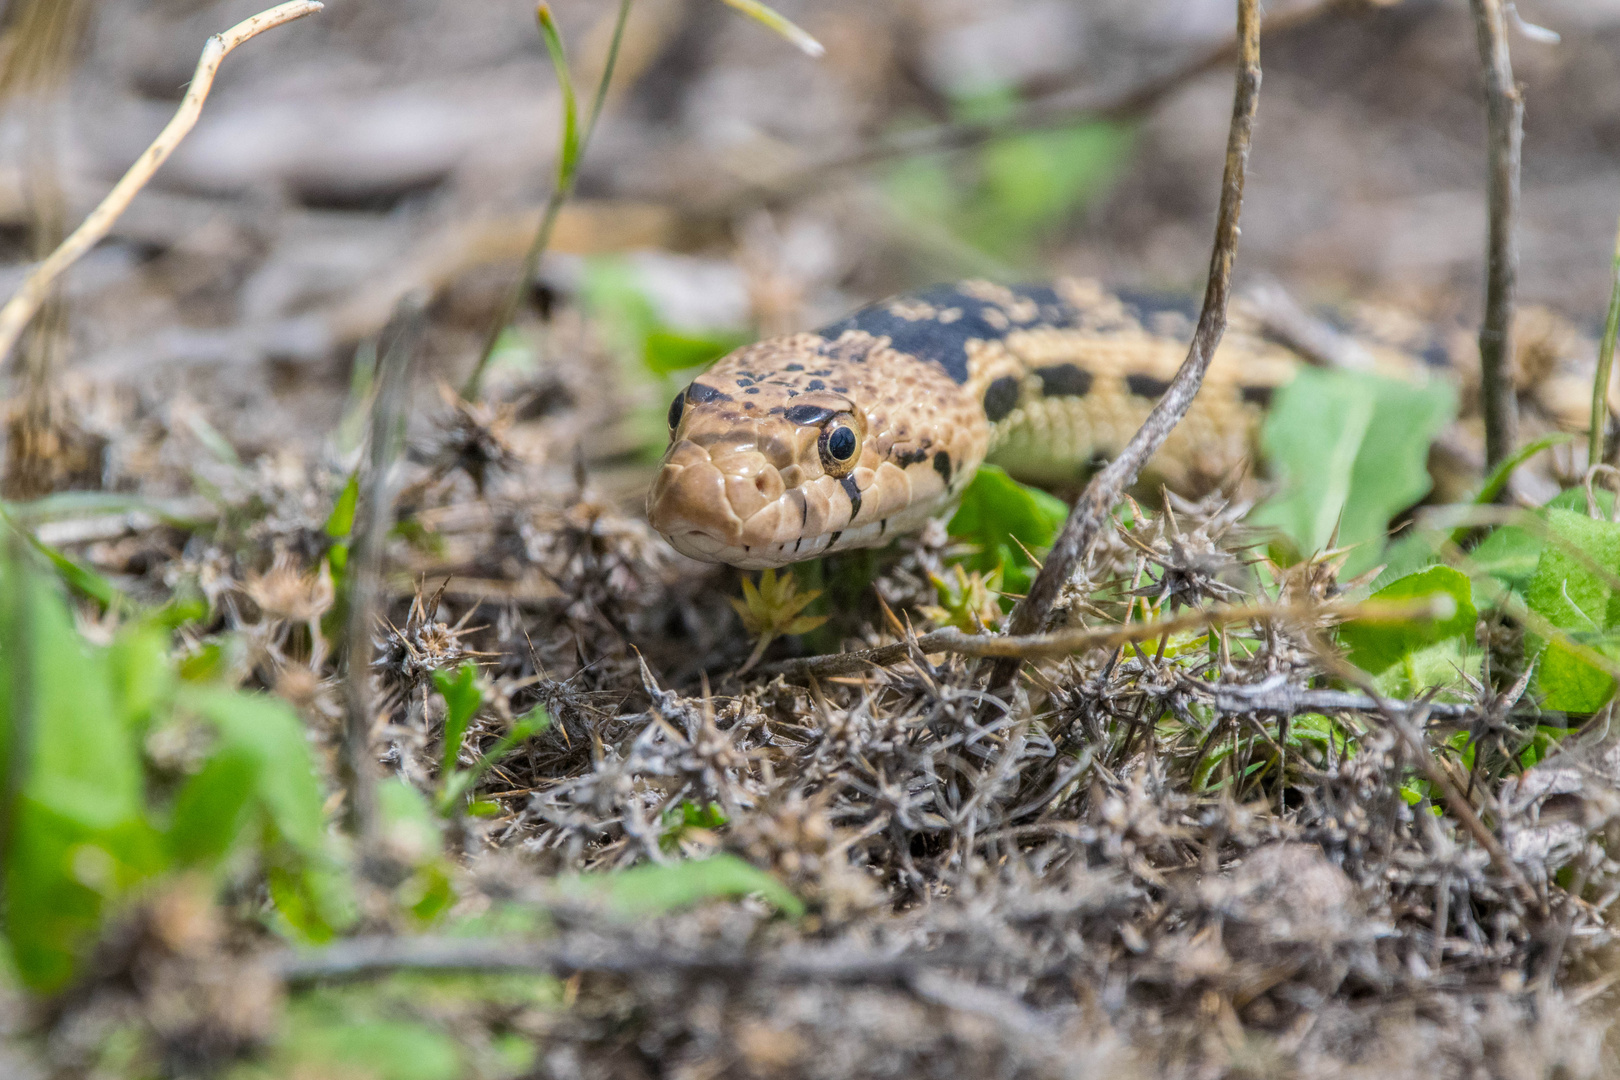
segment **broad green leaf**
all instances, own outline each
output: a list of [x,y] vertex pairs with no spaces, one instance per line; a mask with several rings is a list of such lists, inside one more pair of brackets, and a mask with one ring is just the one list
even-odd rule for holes
[[803,914],[804,904],[776,878],[734,855],[724,854],[667,865],[648,864],[614,872],[582,875],[557,881],[557,888],[563,895],[582,901],[599,901],[618,917],[630,918],[653,915],[699,903],[704,900],[759,894],[784,914],[796,918]]
[[75,630],[67,605],[53,586],[33,573],[23,558],[6,559],[0,579],[0,668],[5,684],[0,729],[7,733],[7,757],[17,753],[26,764],[11,817],[3,892],[5,934],[20,978],[34,990],[55,990],[72,977],[77,960],[97,931],[104,905],[157,867],[157,841],[144,816],[144,787],[136,735],[116,701],[105,652],[86,643]]
[[[1546,541],[1536,530],[1519,525],[1506,525],[1494,529],[1470,553],[1472,568],[1490,576],[1517,593],[1525,593],[1535,575]],[[1533,513],[1544,520],[1554,510],[1576,511],[1584,515],[1587,509],[1586,492],[1578,487],[1565,490]],[[1596,492],[1599,509],[1606,516],[1613,508],[1613,493],[1602,489]]]
[[1405,698],[1420,695],[1436,688],[1460,690],[1461,676],[1465,674],[1478,678],[1482,656],[1472,642],[1461,636],[1454,636],[1404,654],[1394,663],[1376,675],[1374,680],[1379,692],[1389,696]]
[[223,858],[235,844],[253,818],[260,771],[260,761],[238,747],[227,747],[214,754],[199,771],[187,779],[176,798],[165,840],[170,857],[180,866],[204,865]]
[[115,692],[123,711],[126,723],[136,730],[144,730],[156,710],[170,699],[177,681],[174,667],[169,658],[169,630],[162,622],[152,617],[126,624],[112,643],[107,654]]
[[1256,512],[1255,521],[1277,526],[1303,556],[1327,548],[1337,528],[1337,545],[1353,547],[1343,571],[1349,576],[1378,564],[1390,518],[1426,495],[1432,483],[1426,468],[1429,444],[1456,412],[1455,394],[1441,383],[1421,386],[1365,374],[1305,369],[1279,391],[1262,430],[1262,447],[1284,486],[1281,494]]
[[[1570,647],[1576,642],[1612,659],[1620,658],[1620,635],[1609,633],[1620,626],[1620,590],[1613,588],[1613,578],[1620,569],[1620,524],[1596,520],[1573,510],[1552,508],[1545,511],[1545,522],[1556,539],[1546,543],[1526,592],[1527,607],[1567,634],[1569,640],[1553,638],[1544,644],[1535,680],[1545,708],[1580,713],[1596,711],[1612,696],[1616,684],[1613,675]],[[1609,570],[1606,576],[1593,566]]]
[[735,332],[685,333],[663,327],[657,327],[646,332],[642,347],[642,359],[648,370],[658,375],[669,375],[707,365],[749,341],[749,335]]
[[[1617,682],[1612,675],[1572,650],[1568,641],[1556,638],[1548,642],[1541,656],[1536,676],[1542,706],[1547,709],[1572,713],[1596,713],[1614,696]],[[1620,634],[1594,638],[1587,635],[1571,635],[1577,640],[1611,660],[1620,663]]]
[[977,552],[961,561],[965,567],[988,574],[1000,569],[1004,591],[1017,593],[1025,591],[1033,577],[1033,565],[1018,547],[1018,542],[1037,554],[1050,546],[1068,514],[1068,506],[1045,492],[1018,483],[997,466],[983,465],[965,490],[958,510],[949,523],[949,534],[955,539],[976,546]]
[[413,866],[422,864],[438,856],[441,844],[441,824],[420,791],[403,780],[392,778],[378,785],[376,792],[377,805],[384,838],[390,850]]
[[287,1035],[274,1056],[275,1071],[262,1073],[248,1065],[232,1075],[243,1080],[253,1077],[362,1077],[366,1080],[454,1080],[467,1075],[467,1067],[454,1040],[436,1026],[417,1020],[352,1015],[324,996],[295,1004],[289,1011]]
[[[1603,631],[1620,623],[1620,597],[1611,582],[1620,571],[1620,524],[1592,519],[1583,513],[1560,509],[1548,509],[1545,514],[1546,523],[1558,542],[1547,542],[1526,593],[1527,606],[1559,628],[1576,631]],[[1591,564],[1608,570],[1607,576],[1598,573]]]
[[1448,566],[1432,566],[1394,582],[1373,594],[1372,601],[1389,603],[1439,601],[1452,612],[1449,616],[1423,621],[1351,621],[1341,628],[1341,638],[1349,651],[1350,660],[1371,674],[1381,672],[1409,654],[1449,638],[1472,639],[1477,618],[1468,576]]
[[185,686],[178,697],[183,707],[214,724],[219,736],[219,750],[240,754],[257,765],[256,797],[280,837],[303,855],[312,856],[326,852],[326,839],[322,793],[318,784],[303,724],[288,704],[268,696],[208,687]]

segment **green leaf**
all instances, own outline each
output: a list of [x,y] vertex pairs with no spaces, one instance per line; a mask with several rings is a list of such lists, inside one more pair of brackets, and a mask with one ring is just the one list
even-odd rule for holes
[[1256,511],[1255,521],[1276,526],[1304,555],[1326,549],[1337,527],[1339,546],[1354,546],[1343,571],[1349,576],[1376,565],[1384,547],[1383,539],[1392,516],[1421,499],[1432,485],[1426,466],[1429,444],[1456,412],[1455,393],[1441,383],[1419,386],[1367,374],[1306,369],[1280,390],[1262,429],[1262,449],[1284,483],[1283,493]]
[[[1620,627],[1620,591],[1613,587],[1614,574],[1620,571],[1620,524],[1595,519],[1571,510],[1552,508],[1545,510],[1545,522],[1558,541],[1546,543],[1526,592],[1526,605],[1566,634],[1568,639],[1555,638],[1542,644],[1532,639],[1532,650],[1539,644],[1544,648],[1537,672],[1537,687],[1546,708],[1570,712],[1595,712],[1615,693],[1614,676],[1572,646],[1585,646],[1612,660],[1620,659],[1620,636],[1610,632]],[[1601,574],[1593,566],[1608,569],[1608,574]]]
[[576,96],[561,36],[548,4],[541,3],[536,10],[541,33],[553,64],[561,93],[563,128],[558,167],[558,187],[564,189],[569,186],[578,163],[581,151],[581,143]]
[[437,857],[440,852],[442,837],[440,822],[421,793],[403,780],[392,778],[376,786],[376,796],[381,828],[388,848],[413,866],[420,866]]
[[656,374],[669,375],[709,364],[749,341],[751,335],[735,332],[685,333],[662,327],[647,331],[642,346],[643,361],[648,370]]
[[1490,505],[1507,484],[1513,473],[1518,467],[1546,449],[1573,441],[1574,436],[1568,433],[1554,433],[1534,441],[1524,446],[1498,464],[1490,473],[1473,501],[1477,505]]
[[1410,654],[1450,638],[1472,639],[1477,619],[1469,577],[1452,567],[1436,565],[1404,577],[1372,594],[1371,600],[1392,603],[1438,601],[1452,612],[1449,616],[1425,621],[1351,621],[1341,628],[1341,638],[1348,649],[1351,661],[1370,673],[1379,673]]
[[324,526],[324,533],[333,540],[344,539],[350,536],[354,528],[359,494],[359,472],[358,467],[349,477],[339,494]]
[[323,809],[324,797],[318,784],[304,726],[294,711],[281,700],[260,694],[238,692],[214,687],[186,686],[179,693],[181,706],[212,723],[219,735],[219,751],[236,753],[255,763],[259,774],[254,795],[281,838],[302,854],[309,856],[324,854],[327,844]]
[[[1547,542],[1525,596],[1528,607],[1561,629],[1577,631],[1603,631],[1620,624],[1620,599],[1612,580],[1620,571],[1620,524],[1597,520],[1569,510],[1549,509],[1545,513],[1545,523],[1559,542]],[[1609,571],[1605,576],[1593,569],[1593,563]]]
[[[467,1066],[454,1040],[435,1025],[416,1020],[355,1015],[335,1006],[333,999],[324,995],[296,1003],[289,1010],[287,1036],[274,1056],[274,1071],[268,1075],[279,1077],[363,1077],[367,1080],[454,1080],[467,1075]],[[245,1079],[266,1074],[250,1071],[251,1065],[235,1075]]]
[[115,693],[121,705],[126,723],[136,730],[144,730],[159,707],[170,700],[177,681],[175,669],[169,657],[169,629],[156,618],[145,618],[128,624],[122,628],[107,653]]
[[0,504],[0,517],[35,551],[49,561],[63,581],[77,593],[95,601],[104,609],[125,601],[124,594],[103,576],[56,549],[42,542],[29,530],[16,523],[7,504]]
[[253,819],[260,768],[256,757],[232,746],[213,755],[198,772],[188,778],[176,798],[165,840],[170,857],[180,866],[205,865],[224,858]]
[[[1548,642],[1541,657],[1536,676],[1542,706],[1547,709],[1572,713],[1596,713],[1613,697],[1616,689],[1615,677],[1572,649],[1569,640],[1555,638]],[[1571,635],[1583,645],[1620,664],[1620,635],[1591,638],[1585,635]]]
[[749,17],[754,19],[781,36],[809,56],[818,58],[825,54],[825,48],[812,36],[790,20],[759,0],[723,0],[727,5]]
[[[237,758],[242,777],[252,776],[250,808],[269,828],[265,854],[271,897],[289,927],[308,940],[323,940],[353,919],[353,899],[332,855],[325,826],[324,801],[302,723],[292,709],[279,699],[209,686],[183,685],[176,696],[179,707],[213,724],[219,740],[214,754]],[[194,825],[184,836],[170,839],[176,848],[201,853],[226,850],[232,842],[222,829],[215,834]],[[213,802],[225,807],[225,797],[216,791],[200,791],[193,796],[200,806]]]
[[[440,800],[440,811],[448,815],[453,812],[466,794],[471,791],[493,765],[497,764],[523,742],[547,729],[552,721],[543,706],[537,705],[528,714],[514,722],[512,728],[501,737],[489,751],[481,755],[470,769],[453,771],[445,785]],[[474,816],[492,816],[500,811],[499,805],[492,803],[475,803],[468,807],[468,812]]]
[[562,894],[583,901],[596,901],[605,904],[615,915],[625,918],[643,917],[693,905],[704,900],[759,894],[787,916],[797,918],[804,913],[804,904],[776,878],[731,854],[720,854],[712,857],[666,865],[649,864],[603,874],[590,874],[559,880],[557,887]]
[[8,764],[18,756],[26,763],[10,812],[9,847],[4,853],[3,926],[18,974],[25,984],[38,991],[56,990],[73,976],[78,959],[98,929],[104,906],[158,866],[158,842],[144,815],[144,787],[137,736],[117,703],[105,652],[86,643],[76,631],[66,603],[53,586],[35,575],[15,547],[0,571],[0,676],[4,681],[0,720]]
[[446,710],[440,768],[440,776],[447,780],[454,770],[466,731],[483,702],[482,694],[476,685],[477,669],[475,664],[468,662],[458,667],[453,675],[443,671],[435,671],[432,676],[437,689],[446,702]]
[[1068,507],[1055,497],[1012,480],[1002,468],[984,464],[966,488],[959,508],[947,526],[954,539],[976,546],[976,553],[962,560],[964,566],[987,575],[1000,569],[1004,592],[1023,593],[1033,578],[1033,565],[1018,547],[1020,543],[1037,554],[1050,546],[1068,514]]

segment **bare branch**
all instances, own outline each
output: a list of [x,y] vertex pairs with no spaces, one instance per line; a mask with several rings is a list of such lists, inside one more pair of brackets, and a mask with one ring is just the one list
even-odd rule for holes
[[34,270],[0,312],[0,364],[10,353],[23,331],[44,302],[57,279],[108,234],[114,223],[195,126],[222,60],[239,45],[265,31],[324,9],[320,0],[289,0],[209,38],[202,51],[189,89],[172,119],[85,221]]
[[1517,408],[1512,368],[1512,330],[1518,257],[1515,223],[1519,204],[1523,103],[1513,76],[1508,48],[1506,18],[1501,0],[1471,0],[1485,83],[1489,147],[1488,190],[1489,227],[1485,311],[1479,335],[1487,468],[1495,467],[1512,453],[1516,444]]
[[540,942],[471,938],[373,936],[353,938],[315,951],[285,951],[266,958],[271,971],[285,981],[296,982],[373,977],[401,970],[464,971],[533,971],[567,974],[581,970],[633,975],[640,972],[729,974],[778,981],[858,982],[899,981],[927,968],[961,964],[969,958],[956,949],[923,954],[866,952],[837,947],[786,949],[770,955],[746,953],[732,948],[699,950],[639,945],[620,937],[578,933]]
[[[1073,569],[1106,525],[1112,508],[1190,408],[1225,329],[1231,269],[1239,236],[1238,223],[1260,81],[1260,17],[1258,0],[1238,0],[1239,61],[1211,266],[1202,309],[1188,357],[1145,421],[1120,455],[1094,476],[1077,501],[1027,596],[1014,608],[1008,626],[1011,636],[1028,635],[1038,630]],[[1011,682],[1018,670],[1017,659],[1006,659],[996,664],[989,684],[994,688]]]
[[1308,606],[1270,604],[1224,605],[1194,610],[1170,619],[1111,627],[1074,629],[1033,635],[966,634],[951,627],[886,646],[853,652],[837,653],[777,662],[758,669],[761,674],[836,675],[856,673],[868,667],[895,663],[914,655],[941,653],[1022,660],[1063,656],[1095,648],[1113,648],[1124,644],[1152,640],[1162,636],[1257,621],[1289,621],[1315,623],[1323,619],[1401,622],[1435,618],[1439,613],[1432,602],[1399,603],[1368,601],[1360,603],[1327,603]]
[[372,638],[382,586],[384,553],[393,518],[393,472],[404,443],[404,416],[410,370],[425,329],[426,296],[418,291],[407,295],[399,303],[379,345],[378,389],[372,404],[369,428],[369,454],[360,494],[361,514],[357,519],[349,570],[347,642],[347,717],[344,746],[343,770],[347,793],[347,813],[351,829],[362,838],[370,836],[374,825],[373,795],[375,764],[371,735],[374,707],[370,687],[370,661],[373,650]]

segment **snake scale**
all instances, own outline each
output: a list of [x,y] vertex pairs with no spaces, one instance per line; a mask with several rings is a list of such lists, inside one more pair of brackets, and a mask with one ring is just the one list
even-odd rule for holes
[[[1184,298],[1110,291],[1089,280],[1060,280],[1047,285],[1005,286],[977,280],[940,286],[875,303],[821,330],[763,340],[730,353],[677,394],[669,409],[670,442],[648,498],[649,523],[678,550],[693,558],[750,569],[769,568],[852,548],[882,545],[948,509],[987,459],[1028,483],[1069,484],[1120,450],[1141,424],[1185,357],[1196,311]],[[1146,468],[1150,480],[1184,492],[1211,487],[1241,470],[1254,453],[1257,429],[1274,392],[1294,377],[1305,358],[1234,317],[1190,411]],[[1393,365],[1421,372],[1446,362],[1440,357],[1384,348]]]

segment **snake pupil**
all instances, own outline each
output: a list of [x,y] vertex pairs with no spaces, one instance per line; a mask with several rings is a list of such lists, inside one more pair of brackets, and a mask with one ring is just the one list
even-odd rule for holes
[[854,431],[848,427],[842,425],[829,434],[826,441],[826,447],[830,456],[840,462],[849,460],[855,453],[857,440]]
[[677,427],[683,414],[685,398],[685,390],[683,389],[674,398],[668,412],[668,426],[672,434]]

